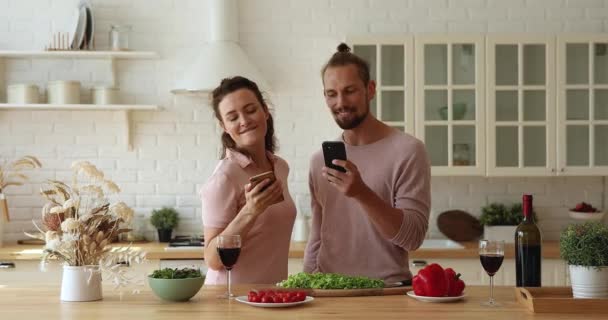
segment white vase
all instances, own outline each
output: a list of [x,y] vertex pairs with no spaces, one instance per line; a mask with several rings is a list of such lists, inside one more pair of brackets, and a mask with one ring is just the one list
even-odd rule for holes
[[602,266],[599,270],[594,267],[590,267],[575,265],[569,265],[570,277],[572,288],[574,298],[608,298],[608,266]]
[[500,240],[504,240],[506,244],[507,243],[514,243],[515,233],[517,226],[484,226],[484,239],[496,241]]
[[81,301],[80,302],[102,300],[101,274],[98,266],[64,266],[61,291],[61,300],[64,301]]

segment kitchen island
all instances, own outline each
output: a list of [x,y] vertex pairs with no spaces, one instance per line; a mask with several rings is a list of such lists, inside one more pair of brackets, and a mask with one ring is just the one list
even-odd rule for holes
[[[462,301],[451,303],[430,303],[420,302],[404,295],[337,298],[324,297],[316,299],[308,304],[287,308],[256,308],[232,300],[216,299],[218,295],[226,290],[225,286],[204,286],[191,301],[183,303],[173,303],[159,300],[146,285],[139,294],[123,293],[122,295],[108,287],[104,287],[104,299],[96,302],[63,302],[59,300],[60,286],[42,286],[18,287],[0,286],[0,318],[25,320],[36,319],[144,319],[148,320],[165,319],[177,320],[182,319],[325,319],[437,319],[490,319],[494,320],[505,319],[606,319],[606,314],[589,315],[577,314],[533,314],[516,302],[513,287],[495,287],[495,299],[504,306],[497,308],[480,307],[481,302],[487,299],[490,290],[487,286],[466,288],[467,297]],[[250,285],[240,285],[233,288],[236,294],[243,295],[256,286]]]

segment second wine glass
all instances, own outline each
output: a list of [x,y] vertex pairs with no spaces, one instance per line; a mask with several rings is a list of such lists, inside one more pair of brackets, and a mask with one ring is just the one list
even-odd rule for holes
[[487,306],[492,307],[500,306],[500,304],[496,303],[493,296],[493,277],[500,267],[503,261],[504,257],[504,241],[481,240],[479,243],[479,250],[480,260],[483,267],[490,277],[490,299],[486,302],[482,303],[483,306]]
[[230,299],[234,296],[231,291],[231,271],[237,261],[240,254],[241,248],[241,239],[240,235],[219,235],[217,238],[217,251],[221,261],[227,271],[227,287],[228,291],[223,297]]

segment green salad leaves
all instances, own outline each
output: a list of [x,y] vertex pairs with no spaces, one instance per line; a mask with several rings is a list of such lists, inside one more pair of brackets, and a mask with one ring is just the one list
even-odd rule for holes
[[381,280],[368,278],[366,277],[351,276],[329,273],[308,273],[302,272],[297,274],[289,275],[287,279],[280,282],[276,285],[285,288],[324,289],[352,289],[375,288],[383,288],[385,283]]
[[196,278],[203,277],[199,269],[189,268],[177,269],[167,268],[163,268],[165,269],[155,270],[150,276],[151,278],[160,279],[179,279],[192,278]]

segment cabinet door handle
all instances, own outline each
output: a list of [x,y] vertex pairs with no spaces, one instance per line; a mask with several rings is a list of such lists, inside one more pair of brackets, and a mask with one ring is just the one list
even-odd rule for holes
[[565,172],[565,170],[566,169],[562,168],[561,167],[560,172]]
[[12,262],[0,262],[0,269],[13,269],[15,268],[15,264]]
[[423,260],[413,260],[411,265],[413,266],[411,267],[423,267],[427,266],[427,261]]
[[553,168],[552,167],[551,172],[555,173],[557,171],[555,170],[557,169]]

